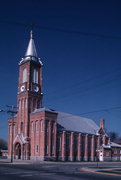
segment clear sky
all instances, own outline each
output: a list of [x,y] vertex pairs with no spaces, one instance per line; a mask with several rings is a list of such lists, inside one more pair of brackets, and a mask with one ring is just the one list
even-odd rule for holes
[[[17,105],[17,99],[18,73],[19,68],[18,63],[24,55],[28,44],[30,28],[29,26],[24,26],[24,24],[28,25],[32,23],[36,23],[36,27],[33,29],[36,48],[39,56],[44,65],[43,68],[43,91],[44,95],[43,102],[43,106],[65,112],[90,118],[92,118],[98,125],[101,118],[105,119],[106,123],[105,123],[107,131],[113,131],[117,132],[121,135],[121,52],[121,0],[38,0],[1,0],[0,3],[0,107],[3,108],[7,105]],[[7,139],[7,119],[8,115],[4,113],[0,113],[0,137]]]

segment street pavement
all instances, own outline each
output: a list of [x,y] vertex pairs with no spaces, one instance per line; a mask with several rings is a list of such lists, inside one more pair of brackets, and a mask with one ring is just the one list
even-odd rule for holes
[[[17,161],[12,164],[10,163],[0,163],[0,180],[18,180],[22,178],[24,180],[29,180],[27,179],[34,180],[79,180],[77,179],[84,180],[100,180],[119,179],[121,180],[121,176],[116,176],[101,174],[96,174],[94,171],[93,173],[89,170],[96,169],[97,169],[97,164],[95,163],[73,163],[45,162],[39,162],[37,163],[28,161],[28,162]],[[100,163],[98,169],[100,169],[100,167],[104,169],[108,167],[112,168],[121,167],[121,163]],[[81,168],[84,168],[88,171],[85,171]]]

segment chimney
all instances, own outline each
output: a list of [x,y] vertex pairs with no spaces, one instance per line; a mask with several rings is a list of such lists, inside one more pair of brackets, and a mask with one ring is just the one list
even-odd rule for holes
[[100,121],[100,128],[104,129],[105,127],[105,120],[103,119],[101,120]]

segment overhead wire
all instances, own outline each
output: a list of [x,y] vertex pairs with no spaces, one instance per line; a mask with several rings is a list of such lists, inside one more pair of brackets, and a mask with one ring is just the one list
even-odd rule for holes
[[[64,114],[66,115],[61,115],[61,119],[65,119],[73,116],[78,116],[91,114],[103,112],[107,112],[112,111],[119,109],[121,109],[121,106],[117,106],[113,107],[107,108],[91,111],[85,112],[84,113],[72,114],[74,115],[67,113]],[[54,110],[51,111],[59,113],[58,111]],[[61,112],[60,111],[60,113],[61,113]]]
[[53,27],[39,25],[36,23],[29,23],[31,24],[17,22],[9,21],[0,21],[0,24],[7,24],[11,25],[20,26],[32,28],[37,28],[42,30],[53,31],[65,33],[76,34],[84,36],[89,36],[101,38],[108,38],[110,39],[121,40],[121,37],[120,36],[116,36],[104,34],[96,33],[88,32],[84,32],[76,30],[65,29]]
[[94,85],[90,87],[86,88],[85,89],[72,92],[72,91],[69,93],[65,95],[61,96],[53,97],[49,98],[49,96],[46,100],[46,101],[51,100],[51,102],[56,100],[60,100],[58,99],[62,100],[66,98],[69,98],[71,95],[71,97],[77,95],[77,94],[81,94],[89,91],[94,89],[95,91],[95,89],[105,85],[108,85],[109,83],[116,82],[116,81],[121,79],[121,75],[120,77],[112,79],[109,80],[101,83],[97,85],[97,83],[94,87]]
[[117,68],[116,70],[109,72],[103,73],[105,74],[98,75],[94,77],[89,78],[85,80],[78,81],[78,83],[74,83],[73,85],[66,87],[68,88],[65,87],[61,89],[63,90],[57,91],[58,90],[54,91],[48,93],[52,93],[50,94],[53,95],[57,94],[61,92],[62,95],[63,91],[65,94],[65,90],[66,91],[70,90],[69,91],[71,90],[69,89],[74,90],[80,87],[81,86],[79,85],[84,86],[84,83],[87,83],[91,81],[97,80],[101,78],[102,80],[102,78],[107,76],[108,75],[112,74],[113,73],[117,73],[119,69],[121,74],[121,68]]
[[[71,33],[85,35],[89,36],[93,36],[105,38],[117,39],[121,39],[121,37],[119,36],[105,35],[100,34],[96,33],[90,33],[78,31],[68,30],[60,29],[62,28],[51,27],[38,25],[37,23],[32,23],[30,24],[17,22],[7,21],[0,21],[0,23],[4,24],[8,24],[12,25],[21,26],[32,28],[35,27],[33,28],[37,28],[47,30],[62,32]],[[89,81],[91,80],[86,80]]]
[[[23,26],[31,28],[33,27],[36,28],[50,31],[54,31],[66,33],[75,34],[86,36],[90,36],[94,37],[105,38],[113,39],[117,40],[121,40],[121,37],[120,36],[116,36],[104,34],[95,33],[85,32],[70,30],[63,29],[54,27],[42,26],[35,24],[30,24],[30,25],[28,24],[16,22],[4,21],[0,21],[1,24],[7,24],[19,26]],[[116,109],[120,109],[121,107],[113,107],[115,108],[111,108],[99,110],[95,111],[87,112],[79,114],[80,115],[88,114],[92,113],[112,110]],[[109,82],[113,82],[115,80],[120,80],[118,79],[112,79],[114,80],[110,80]],[[107,82],[106,82],[104,83],[97,86],[99,87],[101,85],[105,85],[105,83],[107,84]],[[87,91],[91,88],[88,88],[83,91],[85,92]],[[92,87],[94,88],[98,87],[96,86],[97,87]],[[88,79],[87,81],[89,81]]]

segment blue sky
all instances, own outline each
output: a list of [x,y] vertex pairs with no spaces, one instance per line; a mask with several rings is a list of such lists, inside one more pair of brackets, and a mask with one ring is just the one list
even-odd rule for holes
[[[0,80],[1,84],[0,93],[0,107],[4,108],[6,104],[11,105],[17,105],[17,99],[18,73],[19,68],[18,63],[24,55],[28,44],[30,28],[29,26],[24,26],[24,24],[28,25],[32,23],[36,24],[33,30],[35,42],[38,54],[44,64],[43,69],[43,91],[44,95],[43,102],[43,106],[61,111],[86,117],[93,119],[98,125],[101,118],[106,120],[106,129],[109,131],[117,131],[121,137],[120,126],[121,128],[121,109],[112,109],[110,108],[121,107],[121,10],[121,1],[117,0],[68,0],[5,0],[1,0],[0,5]],[[8,115],[5,113],[0,113],[0,137],[7,139],[7,119]],[[48,29],[40,28],[45,26],[50,28]],[[103,109],[107,109],[109,110],[101,111]],[[92,112],[100,110],[100,112]]]

